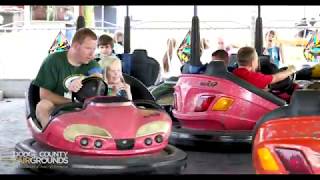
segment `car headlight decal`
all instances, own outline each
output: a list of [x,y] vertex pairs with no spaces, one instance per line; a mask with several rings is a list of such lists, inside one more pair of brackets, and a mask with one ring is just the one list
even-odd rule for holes
[[72,124],[65,129],[63,134],[65,139],[68,141],[73,142],[75,142],[76,137],[81,135],[85,135],[98,137],[105,138],[111,138],[111,136],[109,132],[102,128],[95,126],[84,124]]
[[136,134],[136,137],[140,137],[157,133],[168,133],[168,132],[170,129],[170,123],[169,123],[165,121],[152,121],[154,122],[147,123],[141,126],[138,130]]

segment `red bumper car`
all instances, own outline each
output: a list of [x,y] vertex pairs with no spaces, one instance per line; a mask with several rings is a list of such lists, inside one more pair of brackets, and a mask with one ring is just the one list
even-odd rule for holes
[[288,106],[281,107],[269,113],[259,120],[255,128],[253,148],[252,154],[254,167],[257,174],[320,174],[320,146],[319,142],[320,138],[320,91],[310,90],[302,90],[294,92],[291,102]]
[[[73,97],[81,101],[63,105],[54,110],[50,117],[50,121],[46,127],[42,127],[35,116],[35,109],[36,105],[39,100],[39,88],[31,84],[29,90],[27,98],[27,123],[34,139],[29,139],[19,143],[16,146],[16,154],[21,155],[27,155],[31,162],[21,161],[22,167],[29,168],[31,165],[33,169],[49,169],[60,173],[77,174],[94,174],[143,173],[147,172],[152,173],[163,173],[167,174],[176,173],[180,173],[186,166],[186,153],[168,144],[168,139],[171,132],[171,119],[167,113],[160,108],[150,97],[152,97],[146,88],[143,93],[148,95],[138,97],[133,94],[133,102],[121,97],[109,97],[103,96],[107,90],[107,86],[100,78],[90,78],[83,80],[83,86],[79,92]],[[43,154],[51,155],[55,152],[64,152],[67,156],[67,162],[62,163],[54,162],[52,156],[44,157]],[[44,160],[44,158],[51,158],[51,160]],[[133,88],[137,86],[132,84]]]
[[285,101],[268,92],[262,90],[235,76],[231,73],[227,72],[225,65],[222,61],[213,61],[208,65],[204,74],[185,74],[181,75],[175,87],[173,115],[179,122],[174,123],[170,139],[170,142],[174,144],[193,145],[199,142],[215,141],[222,142],[251,142],[252,138],[252,130],[258,120],[267,113],[287,103]]

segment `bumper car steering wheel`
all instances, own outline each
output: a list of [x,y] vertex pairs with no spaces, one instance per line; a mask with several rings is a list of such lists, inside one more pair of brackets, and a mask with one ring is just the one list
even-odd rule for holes
[[[294,82],[296,77],[296,73],[293,74],[285,79],[279,82],[273,84],[269,86],[271,92],[274,94],[289,93],[287,94],[292,95],[295,85],[294,87]],[[285,70],[289,67],[283,67],[278,70],[278,72],[280,72]]]
[[82,109],[85,99],[96,96],[103,96],[107,94],[108,88],[107,84],[104,82],[102,78],[92,76],[84,79],[82,81],[83,86],[82,87],[77,93],[72,93],[72,102],[64,104],[61,105],[55,108],[51,114],[51,118],[58,115],[63,112],[70,111],[74,111],[78,109]]
[[83,84],[82,88],[77,92],[76,93],[72,93],[72,100],[73,102],[77,101],[82,103],[88,98],[96,96],[103,96],[107,95],[108,91],[108,86],[102,78],[94,76],[90,76],[82,80],[82,84]]

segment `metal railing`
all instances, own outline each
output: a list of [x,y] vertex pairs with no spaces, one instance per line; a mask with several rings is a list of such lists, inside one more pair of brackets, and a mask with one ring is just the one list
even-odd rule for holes
[[[175,21],[163,20],[157,20],[147,21],[133,20],[134,23],[130,26],[132,30],[187,30],[191,28],[191,24],[190,21],[184,20]],[[50,23],[46,21],[42,27],[38,24],[35,26],[33,26],[32,23],[26,27],[24,21],[16,21],[11,23],[0,25],[0,32],[8,32],[26,30],[75,30],[75,27],[49,27],[45,25],[45,23]],[[235,21],[207,21],[205,20],[200,23],[204,23],[206,27],[200,26],[201,30],[239,30],[249,30],[253,28],[249,25],[245,25]],[[95,23],[102,23],[110,27],[101,26],[89,27],[95,30],[100,30],[104,31],[113,30],[123,30],[124,26],[105,21],[95,21]],[[306,29],[320,29],[320,26],[297,26],[291,25],[293,26],[263,26],[264,29],[295,29],[299,30]],[[147,26],[139,27],[144,24],[149,24],[147,23],[175,23],[170,26],[168,25],[164,27],[152,27],[151,24]],[[226,27],[215,27],[213,23],[234,23],[242,26]],[[190,27],[186,24],[186,26],[181,26],[181,23],[186,23],[190,23]],[[290,20],[277,20],[277,22],[287,22]],[[290,21],[294,22],[293,20]]]
[[264,29],[297,29],[301,30],[306,29],[320,29],[320,26],[263,26]]
[[[131,27],[132,30],[187,30],[191,28],[191,22],[186,20],[173,21],[165,20],[142,21],[138,20],[133,20]],[[0,26],[0,31],[5,32],[25,30],[75,30],[75,27],[48,27],[45,25],[51,22],[44,21],[43,23],[43,27],[38,27],[41,22],[35,21],[37,22],[31,22],[30,26],[25,26],[25,23],[22,21],[17,21],[15,22],[3,25]],[[252,28],[248,25],[245,25],[235,21],[206,21],[207,20],[200,22],[205,24],[204,25],[209,27],[200,27],[200,29],[206,30],[239,29],[248,29]],[[102,26],[88,27],[90,28],[98,30],[115,30],[124,29],[124,25],[118,25],[110,22],[104,21],[95,21],[94,24],[99,24]],[[210,23],[234,23],[242,26],[226,27],[216,27],[215,28],[213,24]],[[148,24],[149,23],[171,23],[170,26],[168,25],[161,27],[152,27],[152,25],[151,24],[144,27],[138,27],[144,24]],[[34,23],[38,23],[37,25],[33,27],[32,24]],[[181,26],[181,23],[185,23],[186,26]],[[105,25],[110,25],[106,28]],[[186,23],[190,23],[190,27],[188,24]],[[64,22],[60,22],[58,23],[62,23]],[[69,22],[65,22],[66,24]]]

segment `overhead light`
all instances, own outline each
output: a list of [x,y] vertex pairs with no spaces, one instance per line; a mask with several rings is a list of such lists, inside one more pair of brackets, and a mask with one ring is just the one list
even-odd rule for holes
[[311,18],[311,20],[309,22],[311,26],[314,26],[316,22],[317,22],[315,18]]
[[299,23],[295,23],[295,26],[308,26],[306,18],[302,18],[300,22]]

